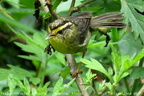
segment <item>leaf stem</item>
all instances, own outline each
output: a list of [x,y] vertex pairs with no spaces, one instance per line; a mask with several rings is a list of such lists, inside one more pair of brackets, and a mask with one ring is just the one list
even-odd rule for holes
[[92,78],[92,86],[96,94],[96,96],[100,96],[99,95],[94,82],[95,82],[95,78]]
[[124,78],[124,82],[128,93],[130,93],[130,90],[129,85],[127,81],[127,78]]
[[41,64],[41,82],[40,86],[43,86],[44,82],[46,69],[47,63],[47,59],[46,59],[47,57],[48,59],[47,54],[45,54],[45,58],[46,56],[45,60],[44,58]]
[[[133,84],[133,86],[131,92],[131,96],[133,96],[135,91],[137,87],[136,87],[138,83],[139,79],[136,79]],[[142,67],[144,60],[144,58],[142,58],[139,63],[139,67]]]
[[[119,38],[119,36],[118,29],[116,28],[112,28],[112,41],[114,42],[118,42]],[[119,52],[119,48],[117,43],[116,45],[114,45],[117,51],[118,50]]]

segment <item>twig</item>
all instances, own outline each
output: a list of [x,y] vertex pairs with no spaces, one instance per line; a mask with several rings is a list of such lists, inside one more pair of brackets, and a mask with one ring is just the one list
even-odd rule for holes
[[39,1],[40,0],[35,0],[34,7],[35,5],[35,11],[33,15],[34,15],[38,23],[38,29],[41,29],[43,25],[42,22],[42,16],[40,16],[40,8],[39,8],[41,5]]
[[[66,59],[67,57],[68,64],[70,68],[70,73],[73,74],[77,71],[76,61],[75,60],[72,54],[66,54]],[[76,82],[81,92],[82,96],[89,96],[88,91],[87,93],[86,87],[82,84],[84,83],[82,79],[81,74],[78,74],[76,77]]]
[[41,4],[40,3],[38,0],[35,0],[35,4],[34,2],[35,8],[35,13],[33,15],[37,18],[35,19],[39,20],[39,16],[40,10],[39,8]]
[[52,4],[51,0],[47,0],[45,6],[46,4],[49,10],[50,14],[56,18],[59,18],[59,16],[54,12],[52,8]]
[[73,12],[76,12],[80,10],[80,8],[81,8],[90,3],[96,0],[87,0],[83,2],[83,3],[76,7],[74,7],[74,5],[73,1],[74,2],[76,0],[73,0],[71,5],[72,6],[73,6],[72,8],[71,6],[70,9],[68,15],[69,16],[71,16]]
[[72,14],[75,3],[75,0],[72,0],[72,1],[68,14],[68,16],[71,16]]
[[43,9],[47,14],[49,11],[49,10],[47,6],[44,5],[46,4],[45,0],[39,0],[40,4],[41,3]]

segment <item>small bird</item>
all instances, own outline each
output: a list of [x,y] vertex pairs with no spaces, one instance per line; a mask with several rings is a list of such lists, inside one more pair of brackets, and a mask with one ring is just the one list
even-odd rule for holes
[[[85,51],[89,41],[91,37],[92,32],[97,29],[102,30],[105,28],[117,27],[118,28],[122,28],[126,25],[122,22],[118,20],[124,18],[121,13],[112,13],[99,16],[95,17],[92,17],[92,14],[89,12],[84,12],[82,13],[81,13],[65,18],[58,19],[53,22],[49,24],[48,29],[49,34],[48,32],[46,39],[49,39],[50,45],[49,44],[45,49],[48,53],[50,46],[51,45],[54,49],[61,53],[66,54],[73,54],[79,52],[83,52]],[[105,34],[108,32],[102,31],[104,35]]]

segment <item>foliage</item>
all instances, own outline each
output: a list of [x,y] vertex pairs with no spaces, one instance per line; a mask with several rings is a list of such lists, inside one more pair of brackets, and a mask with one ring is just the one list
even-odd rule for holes
[[[136,40],[140,35],[140,37],[144,43],[144,37],[143,39],[144,33],[144,28],[141,26],[144,25],[144,21],[143,16],[136,12],[135,13],[136,10],[135,9],[142,11],[144,11],[140,6],[143,6],[144,2],[143,4],[142,0],[133,1],[131,0],[126,0],[128,1],[124,0],[123,1],[121,0],[122,5],[122,9],[121,10],[124,14],[125,18],[126,16],[127,18],[130,22],[131,23],[132,31],[134,31],[134,36]],[[129,19],[130,18],[132,19]]]
[[[137,62],[144,57],[144,49],[141,50],[137,56],[134,56],[130,57],[126,55],[120,56],[113,48],[112,57],[112,61],[113,65],[112,63],[113,70],[110,66],[108,70],[108,71],[103,67],[101,63],[100,63],[96,60],[91,58],[90,60],[85,59],[81,59],[81,60],[85,65],[86,63],[86,67],[91,69],[96,70],[104,74],[105,75],[106,75],[110,82],[106,83],[105,82],[105,86],[107,86],[111,94],[114,94],[116,90],[117,85],[118,87],[118,82],[125,77],[129,75],[129,74],[133,71],[128,68],[130,68]],[[143,68],[139,70],[139,71],[143,71]],[[135,74],[139,74],[137,73],[139,72],[135,73]],[[136,77],[135,79],[137,79]]]
[[[35,19],[33,15],[36,10],[34,7],[35,0],[0,0],[0,42],[0,68],[0,95],[3,96],[8,95],[13,96],[13,95],[17,96],[21,95],[32,96],[47,96],[45,95],[54,96],[76,96],[81,94],[75,82],[75,79],[72,79],[63,54],[57,52],[53,52],[52,55],[48,55],[44,50],[48,43],[45,39],[45,35],[47,32],[47,25],[55,19],[49,13],[45,13],[42,6],[40,12],[39,21]],[[81,58],[82,53],[78,53],[74,55],[77,63],[82,62],[82,66],[79,67],[83,72],[82,77],[89,94],[93,94],[107,96],[114,96],[118,95],[123,96],[131,96],[140,91],[140,89],[143,85],[141,81],[144,77],[143,73],[144,68],[142,66],[144,62],[144,46],[143,48],[144,40],[144,21],[143,14],[144,10],[143,8],[144,0],[94,0],[93,3],[90,3],[80,9],[81,12],[88,11],[92,12],[93,16],[95,16],[107,13],[118,12],[122,12],[125,19],[122,21],[126,23],[126,27],[123,29],[111,28],[109,33],[111,40],[108,47],[104,47],[105,43],[105,36],[101,36],[95,40],[95,37],[98,36],[98,31],[94,33],[91,39],[87,48],[88,49],[85,58]],[[52,9],[61,16],[66,17],[72,0],[52,0]],[[76,0],[75,6],[78,6],[86,0]],[[73,13],[77,15],[77,12]]]

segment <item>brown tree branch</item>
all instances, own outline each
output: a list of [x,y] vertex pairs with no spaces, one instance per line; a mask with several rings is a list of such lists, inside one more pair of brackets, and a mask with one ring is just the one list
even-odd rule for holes
[[74,8],[75,2],[75,0],[72,0],[72,1],[68,14],[68,16],[71,16]]
[[[89,96],[88,91],[87,93],[86,87],[82,84],[84,83],[82,78],[81,75],[82,74],[78,74],[75,78],[76,78],[76,82],[78,86],[80,91],[81,91],[82,96]],[[70,68],[70,73],[73,74],[77,71],[76,61],[75,60],[72,54],[66,54],[67,61]]]
[[52,4],[51,0],[46,0],[46,2],[45,6],[46,4],[49,10],[50,14],[56,18],[59,18],[59,15],[54,12],[52,8]]
[[68,16],[69,16],[73,15],[71,14],[78,11],[81,10],[79,9],[90,3],[96,0],[87,0],[83,2],[83,3],[76,7],[74,7],[75,1],[76,0],[73,0],[71,4],[70,10],[69,11]]
[[49,11],[49,10],[47,6],[44,5],[46,4],[45,0],[39,0],[40,4],[41,3],[43,9],[47,14]]

